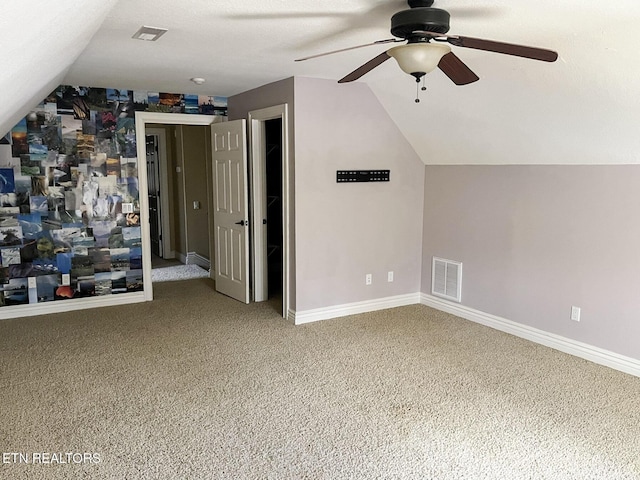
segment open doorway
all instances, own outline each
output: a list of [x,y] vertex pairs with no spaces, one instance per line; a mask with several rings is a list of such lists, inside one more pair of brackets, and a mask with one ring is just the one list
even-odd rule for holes
[[[166,157],[163,161],[162,149],[164,130],[157,128],[163,125],[179,126],[184,125],[208,126],[214,123],[225,121],[223,117],[207,115],[189,114],[174,114],[155,112],[136,112],[136,130],[137,152],[139,164],[140,203],[143,252],[143,274],[145,279],[144,286],[145,299],[149,300],[153,299],[153,282],[146,279],[152,279],[151,228],[148,173],[150,168],[147,162],[147,134],[155,134],[159,129],[159,145],[161,205],[170,200],[167,195],[162,196],[162,166],[166,164]],[[166,227],[167,223],[161,221],[164,232],[163,241],[171,241],[171,227]],[[171,244],[168,250],[165,243],[163,247],[163,253],[165,257],[176,251],[179,246]],[[208,179],[210,175],[210,170],[202,176]],[[204,222],[205,230],[208,230],[207,222]],[[179,263],[186,263],[181,257]],[[166,219],[166,214],[161,216]],[[172,226],[179,229],[178,225]],[[166,207],[165,212],[170,211]],[[182,208],[186,208],[186,203]]]
[[[270,174],[280,177],[280,226],[281,234],[276,243],[280,248],[280,266],[272,266],[272,275],[276,276],[279,269],[280,273],[280,281],[275,280],[271,283],[281,291],[281,313],[286,319],[289,311],[289,254],[290,233],[289,228],[289,144],[287,104],[249,112],[249,135],[252,160],[250,165],[251,173],[251,188],[253,196],[251,207],[252,266],[260,265],[251,275],[251,288],[254,294],[253,301],[263,301],[268,299],[268,278],[267,215],[266,140],[266,121],[280,119],[269,126],[270,138],[280,134],[280,169],[270,168]],[[138,146],[141,220],[143,243],[143,273],[146,279],[151,278],[151,248],[146,151],[146,134],[156,125],[196,125],[209,126],[215,123],[226,121],[226,118],[206,115],[184,114],[171,114],[156,112],[136,112],[136,138]],[[153,298],[152,282],[144,281],[145,298],[149,300]],[[206,179],[212,180],[214,176],[212,170],[212,159],[207,165]],[[210,238],[215,238],[213,222],[209,222],[208,228]],[[198,207],[192,202],[185,202],[184,208],[191,205],[195,211]],[[210,194],[210,211],[213,211],[213,198]],[[271,226],[277,229],[278,223],[274,220]],[[254,156],[253,151],[263,152]],[[206,228],[206,222],[202,222],[201,226]],[[167,238],[166,229],[163,238]],[[178,245],[174,244],[176,252]],[[214,261],[213,254],[210,261]]]
[[176,259],[172,230],[174,204],[173,189],[171,184],[172,144],[171,140],[173,136],[172,125],[149,125],[146,129],[145,141],[147,168],[147,177],[149,208],[150,235],[152,251],[152,264],[154,268],[172,265],[181,264],[180,260]]
[[210,173],[210,127],[202,125],[177,125],[156,124],[147,129],[146,137],[148,190],[152,260],[152,282],[183,280],[208,276],[210,265],[210,233],[208,227],[210,210],[208,201],[212,191],[212,183],[209,179]]
[[265,165],[266,187],[266,201],[267,271],[268,287],[267,285],[268,300],[282,310],[282,251],[283,245],[282,172],[282,118],[277,118],[264,121],[265,133]]
[[252,239],[252,259],[253,293],[254,301],[270,301],[285,319],[289,315],[289,242],[290,238],[289,225],[289,162],[288,105],[283,104],[276,106],[248,112],[249,122],[251,162],[251,196],[253,232]]

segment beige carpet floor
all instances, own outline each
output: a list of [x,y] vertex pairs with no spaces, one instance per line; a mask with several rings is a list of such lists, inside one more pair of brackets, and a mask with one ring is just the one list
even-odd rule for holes
[[158,282],[179,281],[200,278],[209,278],[209,271],[195,264],[191,264],[189,265],[176,265],[164,267],[153,268],[151,272],[151,277],[154,284]]
[[[266,304],[243,305],[214,292],[210,279],[154,284],[155,302],[71,313],[0,321],[0,478],[15,479],[497,479],[640,479],[640,379],[417,305],[293,327]],[[58,452],[63,460],[65,453],[88,453],[93,462],[51,462],[51,455]]]

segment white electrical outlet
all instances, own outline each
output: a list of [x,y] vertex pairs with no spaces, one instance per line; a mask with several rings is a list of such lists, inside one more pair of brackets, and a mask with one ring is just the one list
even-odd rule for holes
[[372,274],[366,274],[365,279],[365,284],[367,285],[371,285],[372,283]]
[[394,272],[389,270],[387,280],[389,282],[393,282],[394,280]]
[[580,320],[581,309],[579,307],[573,306],[571,308],[571,320],[579,322]]

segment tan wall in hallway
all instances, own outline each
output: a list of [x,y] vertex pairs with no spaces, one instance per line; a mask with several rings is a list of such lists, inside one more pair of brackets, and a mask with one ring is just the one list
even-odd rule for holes
[[[182,170],[182,192],[183,196],[182,211],[185,227],[185,242],[182,254],[195,253],[209,259],[209,211],[211,182],[209,181],[210,173],[208,162],[210,155],[210,128],[205,126],[196,126],[180,125],[176,127],[177,137],[178,156]],[[194,209],[194,202],[199,202],[199,209]]]

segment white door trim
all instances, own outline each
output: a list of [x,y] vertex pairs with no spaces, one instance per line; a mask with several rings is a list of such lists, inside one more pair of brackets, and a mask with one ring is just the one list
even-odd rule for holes
[[142,240],[143,268],[144,285],[143,290],[145,300],[153,300],[153,289],[151,279],[151,256],[147,175],[146,151],[145,147],[147,123],[186,125],[202,125],[206,126],[215,123],[226,121],[226,117],[194,114],[183,114],[152,112],[135,112],[137,153],[138,161],[138,181],[140,208],[140,220]]
[[266,283],[267,270],[266,265],[266,230],[261,221],[266,215],[265,192],[266,188],[265,163],[264,121],[281,118],[282,122],[282,209],[283,227],[282,270],[283,274],[282,285],[282,299],[283,307],[282,316],[286,319],[289,309],[289,290],[290,286],[289,263],[290,248],[289,244],[290,226],[290,206],[289,183],[290,173],[289,140],[288,103],[251,111],[248,114],[248,129],[250,164],[250,177],[252,209],[252,269],[254,302],[267,300]]

